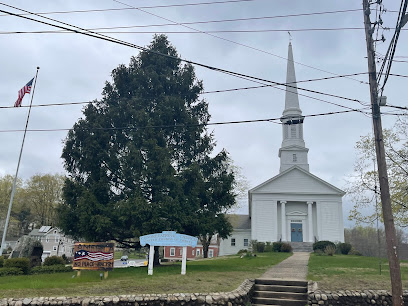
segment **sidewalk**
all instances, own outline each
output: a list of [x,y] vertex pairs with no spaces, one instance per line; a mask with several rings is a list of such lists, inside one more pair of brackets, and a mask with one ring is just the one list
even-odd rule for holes
[[310,253],[306,252],[296,252],[290,257],[266,271],[260,278],[265,279],[274,279],[297,280],[306,280],[308,269],[308,262]]

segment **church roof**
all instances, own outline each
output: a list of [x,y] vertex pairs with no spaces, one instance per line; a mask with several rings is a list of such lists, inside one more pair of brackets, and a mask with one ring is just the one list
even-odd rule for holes
[[249,195],[253,193],[258,193],[303,194],[330,194],[343,196],[345,192],[298,166],[293,166],[259,185],[249,190]]
[[239,229],[251,229],[251,223],[249,215],[229,214],[228,213],[227,217],[229,221],[234,229],[234,230]]

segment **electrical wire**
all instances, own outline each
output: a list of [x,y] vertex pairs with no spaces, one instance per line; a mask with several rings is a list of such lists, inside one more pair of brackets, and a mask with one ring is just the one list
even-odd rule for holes
[[[58,25],[53,24],[43,21],[24,16],[10,12],[2,10],[0,12],[6,13],[11,15],[17,17],[48,25],[54,27],[75,32],[76,33],[92,37],[134,48],[157,55],[185,62],[190,64],[199,66],[207,69],[231,75],[235,77],[248,79],[253,82],[259,82],[259,81],[281,86],[285,86],[284,83],[277,82],[264,79],[235,72],[234,72],[188,60],[182,58],[161,53],[141,46],[100,34],[72,25],[47,17],[39,16],[46,19],[76,28],[77,30],[68,28]],[[288,87],[313,93],[338,98],[355,102],[362,104],[361,100],[344,97],[337,95],[325,93],[314,90],[307,89],[289,85],[286,85]],[[8,4],[0,3],[2,5],[26,12],[28,11],[14,7]],[[283,90],[282,88],[275,88]],[[33,13],[31,14],[38,15]]]
[[[105,131],[114,130],[127,130],[150,129],[185,128],[191,127],[204,126],[228,125],[233,124],[242,124],[253,123],[268,122],[280,124],[281,117],[277,118],[256,119],[248,120],[229,121],[217,122],[213,122],[198,124],[188,124],[186,125],[182,124],[174,125],[159,125],[131,127],[114,127],[106,128],[98,127],[78,128],[81,130],[107,130]],[[356,110],[346,110],[342,111],[321,113],[301,116],[304,118],[309,117],[318,117],[332,115],[354,112]],[[51,132],[70,131],[75,129],[73,128],[62,128],[58,129],[29,129],[26,131],[33,132]],[[0,133],[22,132],[25,130],[16,129],[14,130],[0,130]],[[361,112],[364,109],[360,109]]]
[[[245,2],[249,2],[258,1],[256,0],[226,0],[224,1],[218,1],[208,2],[194,3],[176,4],[164,5],[148,6],[144,6],[138,7],[144,9],[164,8],[177,7],[195,6],[208,5],[221,4],[232,3]],[[64,11],[44,12],[40,12],[34,13],[40,15],[58,14],[79,13],[100,12],[113,11],[134,10],[130,8],[111,8],[109,9],[103,9],[81,10]],[[27,13],[25,14],[21,14],[25,16],[35,14],[33,13]],[[5,15],[0,15],[0,17],[7,16],[9,15],[7,14],[3,14]]]
[[[211,30],[203,32],[191,31],[160,31],[161,34],[200,34],[223,33],[256,33],[279,32],[302,32],[333,31],[358,30],[365,30],[361,27],[345,27],[343,28],[315,28],[293,29],[269,29],[247,30]],[[19,34],[75,34],[71,31],[48,31],[44,30],[42,31],[6,31],[0,32],[0,34],[4,35]],[[95,31],[95,29],[86,29],[91,30],[98,34],[157,34],[157,31]]]
[[[138,10],[148,14],[167,21],[184,27],[209,36],[225,41],[256,51],[263,53],[283,59],[286,61],[289,61],[289,59],[258,48],[253,47],[249,45],[241,43],[219,36],[203,31],[199,30],[175,21],[169,19],[161,16],[139,8]],[[336,74],[328,71],[311,66],[307,65],[291,60],[294,63],[310,68],[316,70],[324,72],[332,75],[336,75]],[[124,5],[131,8],[135,8],[136,9],[137,8],[133,6],[125,3],[118,0],[111,0],[113,1]],[[364,83],[365,82],[349,77],[349,79],[360,82],[360,83]],[[369,84],[366,81],[365,84]]]

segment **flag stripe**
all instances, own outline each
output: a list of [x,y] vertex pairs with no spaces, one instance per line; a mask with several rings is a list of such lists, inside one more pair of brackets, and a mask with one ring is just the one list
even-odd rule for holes
[[23,88],[18,91],[18,98],[14,105],[14,107],[18,107],[21,106],[22,100],[24,96],[26,93],[30,93],[32,85],[34,78],[30,80]]

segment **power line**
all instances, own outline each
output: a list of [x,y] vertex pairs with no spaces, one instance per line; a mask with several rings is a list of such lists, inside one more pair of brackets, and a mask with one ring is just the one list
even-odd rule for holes
[[[182,61],[190,64],[195,65],[211,70],[234,76],[239,78],[243,78],[255,82],[260,82],[258,81],[269,83],[280,86],[285,86],[317,94],[338,98],[355,102],[362,104],[363,102],[357,99],[348,98],[337,95],[325,93],[314,90],[307,89],[289,85],[282,83],[265,79],[234,72],[219,68],[184,59],[179,57],[173,56],[148,49],[144,47],[121,40],[97,33],[69,24],[48,17],[40,16],[40,17],[72,27],[80,30],[72,29],[35,19],[10,12],[2,10],[0,12],[6,13],[14,16],[58,28],[75,32],[76,33],[92,37],[134,48],[157,55],[162,56],[173,59]],[[26,12],[28,11],[14,7],[8,4],[0,3],[2,5]],[[285,89],[278,88],[277,89],[283,90]],[[33,13],[31,14],[38,15]]]
[[[145,9],[164,8],[176,7],[195,6],[208,5],[221,4],[234,3],[243,2],[252,2],[258,0],[226,0],[224,1],[220,1],[206,2],[196,3],[174,4],[167,5],[145,6],[137,7],[140,8]],[[115,11],[132,10],[136,8],[111,8],[109,9],[103,9],[81,10],[63,11],[43,12],[31,13],[21,14],[26,16],[34,14],[43,15],[58,14],[83,13],[98,12]],[[0,17],[7,16],[9,15],[4,13],[4,15],[0,15]]]
[[[97,30],[120,29],[138,28],[155,27],[159,27],[178,26],[179,24],[186,25],[203,24],[217,23],[236,22],[246,21],[261,20],[273,19],[282,18],[295,17],[312,16],[319,15],[334,14],[352,12],[357,12],[362,10],[360,9],[351,9],[349,10],[340,10],[334,11],[314,12],[309,13],[289,14],[285,15],[265,16],[259,17],[239,18],[231,19],[211,20],[201,21],[185,22],[181,22],[178,24],[172,23],[157,24],[143,25],[121,26],[107,27],[97,27],[87,29],[93,31]],[[123,8],[126,9],[135,9],[133,8]],[[29,14],[19,14],[22,15],[31,15]],[[42,15],[45,13],[36,13]],[[8,16],[6,15],[0,15],[1,16]]]
[[[159,125],[131,127],[109,127],[111,128],[96,127],[78,128],[81,130],[119,130],[127,130],[150,129],[154,129],[177,128],[184,128],[202,126],[228,125],[233,124],[243,124],[252,123],[269,122],[279,124],[284,124],[280,122],[281,117],[277,118],[256,119],[248,120],[229,121],[217,122],[212,122],[200,124],[190,124],[184,125],[185,124],[172,125]],[[317,117],[324,116],[341,114],[345,113],[356,112],[356,110],[346,110],[342,111],[321,113],[301,116],[304,118],[309,117]],[[75,129],[73,128],[62,128],[58,129],[29,129],[26,131],[33,132],[51,132],[70,131]],[[25,130],[14,129],[16,130],[0,130],[0,133],[10,133],[21,132]],[[358,110],[362,111],[363,109]]]
[[[263,53],[283,59],[287,61],[289,60],[289,59],[258,48],[253,47],[249,45],[237,42],[226,38],[202,31],[172,20],[153,13],[139,8],[138,10],[144,12],[148,14],[167,21],[184,27],[206,35],[232,43],[247,48]],[[310,68],[316,70],[324,72],[329,74],[336,75],[336,74],[328,71],[311,66],[290,60],[294,63]],[[128,7],[137,9],[133,6],[117,0],[112,0],[115,2],[120,3]],[[361,81],[353,78],[348,78],[361,83],[365,83]]]
[[[261,85],[259,86],[241,87],[221,90],[205,91],[199,94],[209,94],[218,93],[229,92],[254,89],[272,87],[277,85]],[[91,104],[99,102],[97,101],[88,101],[84,102],[72,102],[58,103],[42,104],[32,105],[32,107],[42,107],[61,106],[76,105]],[[337,78],[341,78],[349,76],[359,75],[364,74],[368,74],[365,72],[357,73],[328,77],[313,79],[303,80],[295,82],[285,83],[285,84],[295,84],[297,83],[308,82],[326,80]],[[16,107],[12,106],[0,106],[0,109],[17,109]],[[329,101],[318,99],[314,97],[306,96],[306,97],[314,99],[325,102],[330,103]],[[18,108],[25,107],[29,107],[23,105]]]
[[[334,31],[357,30],[364,30],[364,27],[345,27],[341,28],[315,28],[293,29],[269,29],[247,30],[209,30],[204,32],[190,31],[160,31],[161,34],[196,34],[227,33],[256,33],[279,32],[306,32],[329,31]],[[0,34],[4,35],[19,34],[75,34],[71,31],[48,31],[44,30],[42,31],[6,31],[0,32]],[[98,34],[157,34],[157,31],[95,31],[95,29],[86,29],[91,30]]]

